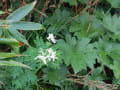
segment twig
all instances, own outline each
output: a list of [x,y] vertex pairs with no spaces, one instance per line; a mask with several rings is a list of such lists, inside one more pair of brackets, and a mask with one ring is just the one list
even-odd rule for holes
[[78,81],[78,79],[70,78],[69,79],[78,84],[80,84],[91,87],[95,87],[99,88],[103,90],[116,90],[118,86],[117,85],[107,84],[102,82],[96,81],[98,82],[95,81],[83,79],[79,79]]
[[49,17],[47,15],[42,12],[41,13],[38,9],[34,8],[35,11],[42,15],[46,17]]
[[38,2],[38,6],[37,4],[36,9],[38,9],[40,5],[42,0],[41,0]]
[[73,74],[67,75],[67,77],[73,77],[84,78],[91,74],[92,73],[94,69],[93,69],[90,71],[85,75],[81,76]]
[[[42,14],[45,10],[45,9],[49,2],[49,0],[46,0],[44,6],[42,10]],[[39,18],[38,19],[39,21],[42,15],[40,14]]]
[[75,6],[76,16],[78,12],[77,7],[77,0],[73,0],[75,1]]
[[95,1],[95,2],[87,6],[85,7],[87,8],[85,8],[77,15],[72,18],[67,24],[69,24],[74,20],[80,15],[90,8],[91,7],[95,5],[100,1],[98,0]]

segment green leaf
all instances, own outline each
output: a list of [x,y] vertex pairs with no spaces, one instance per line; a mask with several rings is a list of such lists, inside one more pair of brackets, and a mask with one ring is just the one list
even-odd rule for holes
[[0,66],[18,66],[27,68],[32,69],[30,67],[26,65],[19,62],[18,62],[11,60],[9,61],[0,61]]
[[14,53],[1,53],[0,51],[0,59],[3,59],[8,58],[22,56]]
[[100,26],[102,26],[102,22],[98,19],[95,17],[91,20],[90,18],[93,16],[89,15],[87,14],[89,13],[84,12],[86,13],[84,13],[76,18],[73,22],[72,20],[72,23],[71,23],[69,31],[72,32],[74,32],[74,35],[80,38],[85,37],[94,38],[100,36],[100,35],[103,31],[103,28]]
[[111,5],[113,8],[120,8],[120,0],[107,0]]
[[62,82],[63,84],[67,76],[68,73],[69,75],[69,73],[66,67],[62,65],[61,65],[60,69],[50,69],[48,68],[44,70],[43,68],[44,76],[43,77],[45,81],[49,81],[50,84],[60,86]]
[[6,18],[7,20],[18,21],[25,17],[34,7],[36,3],[36,1],[30,4],[28,4],[18,9],[11,14]]
[[91,68],[93,68],[94,63],[95,65],[95,60],[97,57],[95,50],[94,51],[93,46],[94,45],[90,44],[89,45],[90,39],[86,38],[78,39],[78,40],[74,38],[76,37],[71,37],[70,35],[66,35],[66,39],[65,40],[67,41],[61,40],[59,40],[57,45],[56,46],[60,49],[62,53],[62,57],[64,61],[65,64],[68,65],[72,65],[74,72],[76,73],[84,69],[86,69],[87,65],[88,66]]
[[31,22],[19,21],[20,22],[16,22],[10,23],[9,29],[12,30],[13,27],[13,29],[26,30],[37,30],[44,29],[43,25],[42,25],[38,23]]
[[113,69],[114,74],[117,79],[119,79],[120,77],[120,68],[119,70],[120,65],[120,61],[113,60],[115,61],[113,62],[114,64],[109,66],[111,67],[109,68]]
[[106,40],[102,40],[100,39],[99,41],[94,44],[95,48],[96,48],[96,52],[98,57],[98,61],[99,61],[104,65],[108,66],[109,68],[109,66],[112,62],[108,56],[111,56],[113,51],[113,44],[110,42]]
[[[47,31],[48,33],[52,33],[56,34],[57,33],[58,35],[58,32],[63,31],[61,32],[66,31],[69,29],[66,27],[66,24],[69,23],[67,22],[71,20],[71,16],[70,18],[71,13],[66,10],[60,11],[62,10],[57,9],[59,10],[56,10],[56,11],[52,16],[45,20],[44,24],[49,27]],[[60,35],[61,35],[61,34],[60,33]]]
[[16,30],[14,29],[10,29],[9,32],[11,35],[12,37],[13,35],[13,39],[14,38],[27,45],[29,45],[28,42],[24,36]]
[[103,26],[108,30],[113,33],[113,34],[118,35],[120,34],[120,26],[119,28],[120,24],[119,21],[120,23],[120,17],[115,16],[117,15],[112,16],[110,15],[106,15],[103,19]]
[[0,44],[6,44],[12,47],[14,50],[14,52],[15,50],[18,54],[20,46],[20,42],[15,39],[4,38],[0,38]]

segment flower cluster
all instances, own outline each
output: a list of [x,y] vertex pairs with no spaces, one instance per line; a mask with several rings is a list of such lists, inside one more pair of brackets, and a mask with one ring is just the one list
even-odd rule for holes
[[58,58],[56,56],[56,52],[54,52],[52,48],[46,49],[45,51],[41,48],[39,52],[38,56],[35,57],[35,60],[39,59],[43,61],[44,64],[47,64],[47,61],[54,61]]
[[47,38],[47,39],[53,41],[51,42],[56,43],[56,41],[54,36],[51,32],[48,37]]

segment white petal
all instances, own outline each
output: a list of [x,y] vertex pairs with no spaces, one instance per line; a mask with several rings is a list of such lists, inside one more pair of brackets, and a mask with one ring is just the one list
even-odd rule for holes
[[47,39],[53,41],[51,42],[56,43],[56,41],[53,34],[49,34],[49,37],[48,35]]

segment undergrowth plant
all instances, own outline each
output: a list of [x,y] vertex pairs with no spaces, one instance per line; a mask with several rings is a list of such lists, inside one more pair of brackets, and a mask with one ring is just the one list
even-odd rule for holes
[[[39,0],[35,8],[35,2],[26,5],[16,10],[12,13],[4,20],[0,20],[0,44],[6,44],[14,48],[8,53],[0,53],[0,60],[15,60],[8,66],[23,66],[21,67],[11,67],[7,68],[5,67],[1,67],[1,72],[0,77],[2,88],[6,90],[119,90],[120,80],[120,69],[119,71],[120,63],[120,4],[120,0],[53,0]],[[10,3],[14,3],[13,1],[9,0],[9,4],[15,8],[17,7]],[[33,0],[27,1],[23,0],[23,5]],[[27,22],[28,19],[32,21],[36,21],[39,23]],[[0,13],[4,15],[7,12],[1,11]],[[21,49],[19,53],[19,48],[25,44]],[[17,6],[18,5],[17,0],[15,0]],[[45,29],[41,32],[40,29]],[[22,31],[26,29],[28,31]],[[29,30],[35,30],[32,32]],[[28,68],[22,68],[26,66]],[[9,73],[9,77],[7,74],[5,73]],[[29,13],[32,9],[33,11]]]

